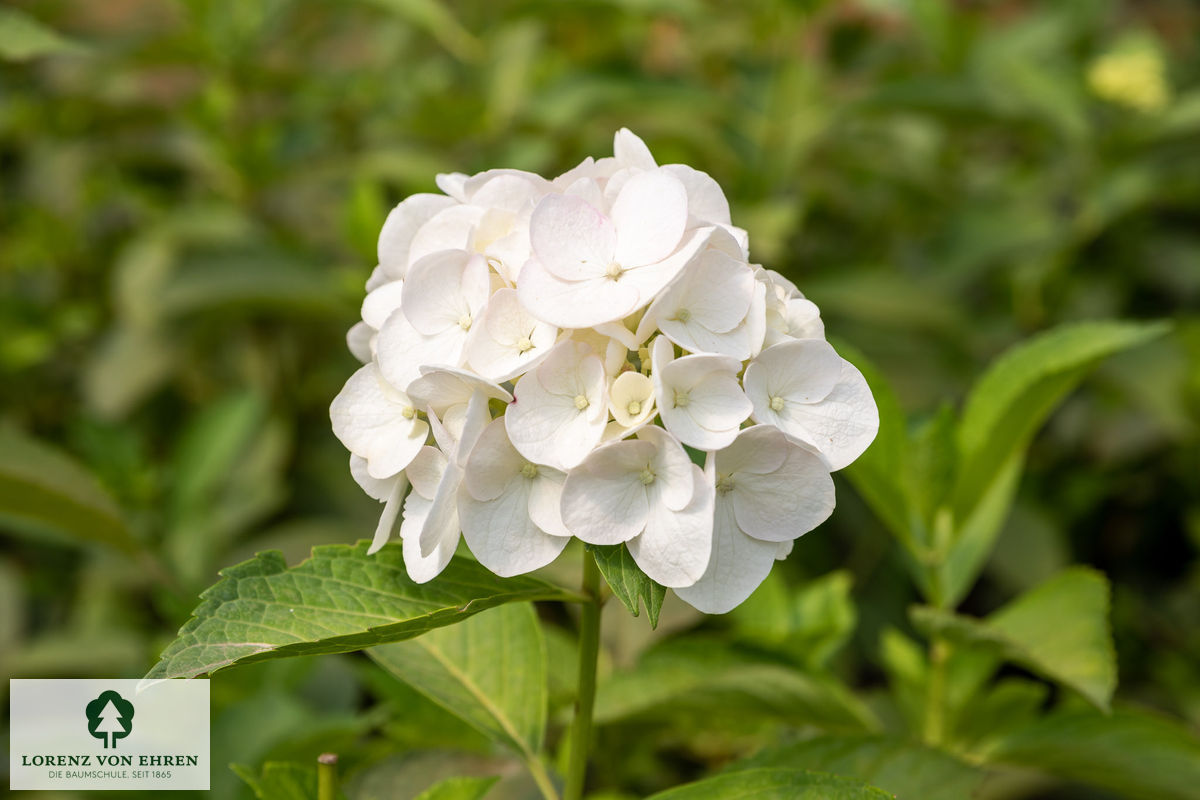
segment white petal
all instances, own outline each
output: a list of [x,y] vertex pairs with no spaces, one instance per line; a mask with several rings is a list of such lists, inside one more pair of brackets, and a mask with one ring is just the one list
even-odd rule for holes
[[422,448],[405,472],[406,477],[411,483],[414,492],[431,503],[448,463],[446,455],[435,447],[426,446]]
[[423,367],[420,376],[409,384],[407,393],[414,404],[421,408],[432,407],[436,413],[441,414],[451,406],[468,403],[474,391],[482,391],[487,397],[500,400],[505,403],[512,402],[512,395],[502,387],[468,371],[449,367]]
[[481,256],[461,251],[441,251],[421,259],[413,264],[404,283],[402,307],[405,315],[416,330],[427,335],[435,335],[450,327],[469,328],[474,321],[474,316],[484,305],[490,292],[490,282],[487,264]]
[[653,443],[655,450],[650,466],[655,478],[651,486],[669,510],[677,511],[685,507],[692,499],[695,493],[691,460],[679,441],[668,432],[657,426],[649,426],[640,430],[637,436],[638,440]]
[[615,261],[625,267],[650,264],[661,261],[673,252],[679,244],[687,224],[687,195],[682,182],[664,172],[655,171],[636,174],[626,182],[613,204],[611,218],[616,230]]
[[425,520],[418,537],[420,553],[423,559],[433,555],[442,544],[453,538],[456,543],[460,529],[457,511],[457,495],[461,484],[462,468],[450,458],[438,485]]
[[748,537],[737,528],[732,503],[718,495],[715,507],[712,547],[708,565],[703,576],[692,586],[674,590],[679,597],[702,612],[710,614],[725,614],[745,601],[770,573],[779,545]]
[[458,367],[461,363],[468,333],[457,326],[450,327],[441,333],[433,336],[423,335],[414,328],[403,313],[392,313],[376,338],[376,355],[381,373],[390,384],[402,390],[407,388],[411,382],[420,376],[422,367],[433,366]]
[[452,173],[440,173],[435,176],[435,183],[442,192],[460,202],[465,203],[467,200],[464,187],[468,178],[466,174],[458,172]]
[[467,347],[467,358],[472,367],[482,375],[496,381],[509,380],[527,370],[544,358],[557,339],[558,329],[535,318],[524,309],[514,289],[500,289],[491,296],[483,313],[473,328]]
[[531,520],[528,512],[530,480],[521,477],[495,498],[487,501],[476,500],[466,490],[459,493],[459,514],[463,535],[474,556],[492,572],[502,577],[508,577],[529,572],[544,566],[554,560],[569,542],[568,538],[546,534]]
[[656,495],[653,484],[649,496],[649,514],[645,529],[641,534],[628,542],[630,554],[641,569],[652,579],[664,586],[676,588],[690,586],[702,577],[709,561],[713,535],[714,489],[698,466],[689,463],[696,491],[691,501],[682,510],[671,510]]
[[643,140],[626,128],[622,128],[614,135],[614,156],[620,167],[635,167],[646,170],[656,169],[657,165],[650,151]]
[[677,250],[663,260],[654,263],[625,270],[617,284],[628,284],[636,290],[638,297],[634,310],[647,305],[673,280],[678,276],[703,248],[711,236],[714,228],[702,228],[688,233]]
[[686,189],[689,215],[702,224],[717,224],[726,225],[730,224],[730,211],[728,202],[716,180],[706,173],[682,164],[673,164],[662,167],[663,171],[678,179]]
[[456,204],[441,211],[422,226],[413,237],[408,256],[410,267],[423,258],[437,252],[448,250],[473,250],[475,228],[486,213],[486,209],[475,206]]
[[641,480],[641,472],[648,467],[654,457],[655,445],[647,441],[618,441],[593,451],[583,463],[566,475],[561,502],[562,518],[569,531],[583,541],[594,544],[617,544],[628,540],[643,531],[649,510],[646,487]]
[[830,516],[835,505],[834,486],[827,467],[816,454],[801,446],[792,444],[785,462],[773,473],[738,472],[729,477],[733,487],[729,492],[739,528],[749,535],[768,542],[781,542],[796,538],[814,528]]
[[427,424],[413,415],[413,409],[407,397],[393,389],[384,382],[374,364],[368,364],[354,373],[331,404],[330,413],[334,433],[350,451],[365,458],[368,464],[368,474],[375,478],[389,478],[404,469],[413,459],[424,443],[428,430]]
[[770,473],[776,471],[784,462],[793,446],[779,429],[770,425],[757,425],[741,431],[733,443],[715,454],[715,469],[722,474],[728,474],[745,472],[754,473]]
[[554,536],[570,537],[571,533],[567,528],[562,518],[561,503],[565,474],[546,466],[539,466],[538,475],[532,482],[529,497],[528,513],[531,519],[541,530]]
[[397,480],[396,476],[381,479],[370,476],[368,472],[366,459],[352,453],[349,460],[351,475],[358,484],[368,496],[380,502],[385,502],[391,494]]
[[394,280],[386,283],[369,292],[366,296],[361,308],[361,315],[364,322],[372,328],[378,330],[382,327],[391,313],[401,307],[401,300],[404,284],[403,280]]
[[550,183],[535,173],[518,170],[505,169],[501,170],[491,170],[472,177],[466,182],[465,189],[472,205],[480,206],[490,209],[500,209],[516,214],[531,210],[535,201],[550,190]]
[[842,374],[832,391],[821,402],[809,404],[788,404],[779,416],[779,427],[786,433],[814,446],[832,471],[842,469],[860,456],[873,441],[878,431],[879,421],[877,407],[866,381],[858,370],[848,362],[843,362]]
[[[549,272],[536,257],[522,267],[517,288],[519,298],[522,304],[532,315],[545,322],[563,328],[585,328],[622,319],[637,310],[642,301],[639,287],[623,275],[621,280],[613,280],[605,276],[592,279],[573,281],[563,279]],[[656,280],[660,277],[659,273],[653,273]]]
[[378,552],[389,540],[397,518],[401,509],[405,492],[408,486],[407,480],[402,473],[392,481],[393,485],[387,499],[371,543],[367,551],[368,556]]
[[410,260],[410,250],[413,238],[421,227],[441,211],[457,204],[452,198],[434,194],[416,194],[405,199],[390,212],[382,228],[378,242],[378,258],[380,266],[394,279],[404,279]]
[[353,355],[361,362],[365,364],[371,361],[373,356],[373,350],[372,341],[377,332],[364,322],[358,322],[349,329],[346,336],[348,348]]
[[749,265],[731,258],[720,250],[710,248],[701,252],[689,265],[678,281],[666,290],[656,304],[656,314],[665,321],[693,322],[715,333],[728,332],[740,323],[749,311],[756,281]]
[[463,480],[465,489],[472,498],[478,501],[490,501],[500,496],[515,480],[526,480],[521,474],[522,468],[527,462],[512,446],[508,439],[503,418],[490,422],[479,436],[466,461]]
[[399,279],[388,274],[381,265],[377,265],[372,271],[365,284],[365,288],[368,294],[386,283]]
[[626,428],[632,428],[650,417],[655,409],[655,397],[653,384],[649,377],[633,371],[629,371],[619,374],[610,387],[609,406],[615,421]]
[[533,213],[529,223],[532,248],[537,259],[549,273],[565,280],[580,280],[605,275],[615,252],[616,232],[612,222],[592,205],[580,198],[562,195],[548,195],[541,200]]
[[781,342],[763,350],[746,369],[744,380],[747,393],[754,405],[756,418],[771,410],[771,397],[798,403],[814,403],[827,396],[841,376],[843,360],[825,340],[810,339]]

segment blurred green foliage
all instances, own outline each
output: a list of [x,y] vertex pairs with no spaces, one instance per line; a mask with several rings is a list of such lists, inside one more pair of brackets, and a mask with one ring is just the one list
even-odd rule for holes
[[[613,130],[626,125],[645,138],[661,162],[683,161],[710,172],[728,192],[736,222],[750,230],[754,258],[787,274],[822,308],[828,330],[876,363],[917,425],[913,460],[936,487],[938,439],[985,364],[1008,345],[1058,323],[1104,317],[1174,319],[1173,334],[1104,363],[1035,438],[1014,508],[958,617],[940,620],[963,636],[999,636],[983,618],[1074,561],[1093,565],[1110,576],[1121,704],[1152,708],[1200,727],[1200,9],[1186,0],[1058,2],[915,0],[579,0],[301,2],[297,0],[19,0],[0,13],[0,489],[21,500],[0,510],[0,671],[9,676],[139,676],[147,671],[221,567],[275,547],[294,565],[317,543],[352,542],[373,532],[376,503],[360,495],[328,426],[327,405],[354,366],[342,336],[357,315],[385,212],[408,193],[431,190],[435,172],[511,166],[552,174],[609,148]],[[969,792],[973,782],[946,754],[878,741],[855,698],[807,693],[814,678],[757,664],[755,674],[793,700],[779,708],[740,672],[749,652],[855,686],[888,732],[905,726],[905,688],[928,668],[905,609],[916,599],[903,553],[846,480],[839,482],[839,513],[797,547],[750,603],[727,618],[701,620],[668,600],[657,631],[612,602],[605,613],[608,686],[593,782],[597,791],[653,793],[758,751],[758,767],[809,766],[886,782],[891,774],[932,776],[920,791]],[[284,763],[340,751],[350,797],[411,797],[452,775],[504,776],[488,797],[526,797],[529,781],[475,730],[363,657],[339,656],[257,664],[213,679],[215,753],[250,778],[214,770],[214,797],[251,797],[252,787],[309,779]],[[1020,767],[1034,767],[1055,730],[1079,743],[1048,769],[1069,782],[1053,784],[1020,771],[989,778],[979,797],[1096,798],[1087,764],[1102,758],[1118,776],[1105,785],[1134,797],[1111,740],[1089,744],[1087,716],[1069,703],[1031,728],[1020,726],[1047,704],[1047,686],[1012,668],[989,695],[952,707],[954,735]],[[571,700],[573,645],[556,608],[545,608],[551,740],[558,741]],[[1172,754],[1177,730],[1122,711],[1113,723]],[[633,665],[663,677],[653,693],[620,693],[622,672]],[[950,705],[980,670],[965,659],[949,666]],[[698,626],[716,641],[702,659],[671,635]],[[727,698],[771,714],[720,715]],[[680,704],[680,686],[717,699]]]

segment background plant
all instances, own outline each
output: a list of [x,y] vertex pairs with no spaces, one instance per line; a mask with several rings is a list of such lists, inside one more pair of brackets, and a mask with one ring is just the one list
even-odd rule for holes
[[[374,503],[360,498],[328,429],[326,406],[353,364],[338,338],[354,317],[385,210],[444,169],[507,165],[555,173],[626,125],[653,142],[660,159],[701,165],[722,183],[761,260],[793,277],[909,414],[839,488],[839,507],[742,611],[702,620],[667,602],[657,629],[608,603],[592,789],[642,795],[726,768],[796,766],[847,775],[908,797],[966,796],[988,764],[980,797],[1187,796],[1200,717],[1197,554],[1199,197],[1196,13],[1190,4],[713,3],[439,4],[408,0],[333,4],[131,1],[15,3],[0,15],[0,270],[0,394],[5,422],[0,470],[5,550],[0,565],[0,662],[8,675],[143,675],[223,567],[277,546],[296,565],[314,543],[353,542],[373,530]],[[492,794],[530,792],[521,743],[559,753],[573,689],[573,603],[508,604],[464,623],[360,655],[289,659],[242,667],[214,677],[214,741],[266,797],[309,769],[318,751],[339,751],[347,796],[412,796],[448,774],[505,775]],[[543,641],[547,717],[521,720],[509,742],[408,667],[401,683],[386,670],[389,653],[410,666],[431,649],[461,653],[494,629]],[[976,382],[999,352],[1049,328],[1054,357],[995,384],[1026,387],[1010,397]],[[1046,645],[1042,602],[1081,621],[1072,659]],[[968,531],[967,500],[1007,479],[1014,497]],[[1139,326],[1058,327],[1078,319],[1175,319],[1169,333]],[[215,772],[216,797],[253,792],[234,773]],[[1119,674],[1114,714],[1088,709],[1105,703]],[[574,586],[578,563],[548,579]]]

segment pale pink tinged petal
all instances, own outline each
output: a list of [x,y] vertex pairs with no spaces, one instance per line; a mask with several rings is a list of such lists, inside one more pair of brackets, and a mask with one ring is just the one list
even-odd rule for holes
[[417,261],[432,254],[446,250],[473,250],[475,228],[483,218],[486,209],[469,205],[454,205],[440,212],[421,227],[413,238],[409,253],[409,263],[414,266]]
[[616,230],[615,260],[622,266],[629,267],[652,264],[663,260],[678,247],[687,223],[687,195],[682,183],[668,174],[658,171],[635,174],[623,186],[612,207],[611,218]]
[[641,478],[653,458],[655,450],[653,443],[641,441],[619,441],[593,451],[581,465],[567,475],[564,485],[561,504],[563,520],[569,531],[583,541],[594,544],[616,544],[628,540],[643,530],[648,512],[646,487]]
[[412,241],[419,229],[440,212],[457,204],[453,198],[432,194],[417,194],[409,197],[392,209],[383,225],[378,242],[378,258],[380,266],[394,279],[404,278],[408,267],[411,262],[410,255]]
[[508,439],[503,419],[496,419],[489,424],[480,435],[469,455],[465,464],[463,481],[465,489],[476,501],[489,501],[495,499],[516,480],[526,480],[521,473],[522,468],[527,462],[512,446]]
[[773,473],[736,472],[728,479],[732,481],[731,495],[737,524],[746,534],[765,541],[780,542],[796,538],[814,528],[830,516],[835,504],[833,481],[824,462],[807,448],[792,444],[785,462]]
[[614,135],[614,157],[622,167],[635,167],[646,170],[652,170],[656,168],[657,164],[650,151],[642,139],[634,134],[628,128],[622,128]]
[[421,375],[421,367],[426,366],[456,367],[461,364],[466,335],[457,325],[434,336],[426,336],[415,330],[403,313],[394,313],[380,331],[376,339],[376,355],[381,373],[391,385],[402,390]]
[[779,545],[748,537],[737,527],[731,502],[723,495],[716,498],[711,554],[704,574],[693,586],[675,589],[676,594],[683,600],[704,613],[713,614],[727,613],[745,601],[770,573]]
[[564,549],[570,539],[546,534],[535,525],[528,514],[529,486],[525,479],[521,479],[496,498],[488,501],[478,501],[465,491],[459,494],[459,513],[463,536],[472,552],[481,564],[500,577],[509,577],[533,571],[553,561]]
[[561,501],[565,474],[546,466],[539,466],[537,476],[531,481],[528,508],[529,516],[540,529],[550,535],[569,538],[572,534],[567,528],[562,518]]
[[462,468],[451,459],[446,467],[433,498],[429,513],[421,529],[419,537],[420,551],[423,557],[429,557],[439,545],[450,537],[452,531],[456,535],[459,530],[457,511],[457,495],[461,484]]
[[523,266],[517,288],[522,305],[536,318],[562,328],[583,328],[622,319],[635,311],[641,302],[639,290],[632,282],[625,279],[630,273],[623,275],[621,281],[602,277],[590,280],[570,281],[552,275],[535,257]]
[[691,500],[695,492],[693,469],[694,465],[678,440],[668,432],[656,426],[648,426],[639,431],[637,440],[648,442],[654,445],[654,455],[650,465],[655,480],[651,485],[668,509],[677,511],[685,507]]
[[582,199],[560,195],[548,195],[539,202],[530,220],[530,232],[532,248],[536,258],[548,272],[564,280],[582,280],[606,275],[613,257],[616,241],[616,232],[612,222],[593,206]]
[[412,415],[412,406],[407,397],[388,386],[381,378],[374,364],[368,364],[354,373],[331,404],[330,413],[334,433],[350,451],[365,458],[368,464],[368,474],[375,478],[390,478],[405,468],[423,444],[428,428],[425,423]]
[[[435,335],[451,327],[461,327],[463,323],[470,326],[472,310],[465,293],[466,283],[474,283],[479,273],[477,256],[462,250],[446,250],[424,257],[412,265],[403,288],[402,308],[405,315],[416,330],[427,335]],[[486,279],[486,265],[482,273]],[[486,282],[483,291],[487,291]]]
[[714,488],[704,478],[702,470],[694,465],[689,465],[694,474],[695,495],[683,510],[670,510],[664,502],[655,502],[654,491],[650,493],[649,514],[644,532],[627,543],[631,556],[646,575],[665,587],[678,588],[691,586],[702,577],[709,562],[713,536]]
[[460,202],[464,203],[468,200],[465,192],[465,185],[468,179],[466,174],[458,172],[452,173],[440,173],[435,176],[435,183],[443,193]]
[[381,265],[377,265],[372,271],[365,285],[365,290],[369,293],[383,285],[399,278],[389,275]]
[[448,464],[448,460],[445,454],[435,447],[425,446],[405,471],[405,475],[413,488],[413,492],[431,503]]
[[402,505],[405,492],[408,486],[408,482],[404,476],[400,475],[393,480],[391,490],[386,499],[386,503],[383,510],[367,554],[371,555],[380,550],[389,541]]
[[837,471],[850,464],[862,454],[875,438],[879,425],[878,410],[867,383],[859,371],[848,362],[843,362],[842,375],[832,391],[821,402],[810,404],[787,404],[781,415],[780,427],[787,433],[812,445],[819,451],[831,471]]
[[372,328],[378,330],[382,327],[391,313],[400,308],[404,282],[400,280],[395,280],[382,285],[367,294],[361,308],[361,315],[364,322]]
[[505,403],[512,402],[512,395],[501,386],[469,371],[450,367],[424,367],[420,370],[421,375],[409,384],[407,394],[418,408],[432,407],[439,415],[451,406],[468,403],[474,391],[481,391],[489,398],[498,399]]
[[349,459],[351,474],[354,479],[368,496],[380,502],[386,501],[390,495],[397,479],[396,476],[380,479],[371,477],[368,472],[366,459],[352,453]]
[[349,329],[346,337],[348,349],[363,364],[369,363],[372,359],[372,340],[377,332],[364,322],[358,322]]
[[563,194],[567,196],[580,199],[597,209],[604,208],[604,194],[599,184],[594,178],[584,177],[575,181],[565,188]]
[[770,425],[757,425],[740,431],[733,444],[715,453],[715,468],[719,473],[727,475],[740,472],[767,473],[776,471],[784,462],[793,446],[779,429]]
[[704,224],[716,224],[727,225],[731,222],[729,204],[718,183],[708,174],[683,164],[672,164],[661,167],[663,171],[673,176],[684,185],[687,195],[689,215]]

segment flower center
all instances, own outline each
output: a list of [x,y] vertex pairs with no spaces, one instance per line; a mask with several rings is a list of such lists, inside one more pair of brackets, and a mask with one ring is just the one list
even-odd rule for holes
[[690,403],[690,396],[688,391],[675,390],[674,399],[674,406],[678,408],[686,408]]
[[716,482],[715,487],[717,492],[723,495],[733,490],[735,486],[732,476],[726,475],[719,475]]
[[648,467],[646,467],[640,472],[639,479],[642,484],[647,486],[651,484],[655,481],[656,477],[655,473]]
[[627,411],[630,416],[635,416],[639,414],[641,410],[642,406],[640,402],[636,400],[632,400],[627,406]]
[[615,281],[619,279],[625,270],[622,266],[615,262],[613,262],[608,265],[606,272],[606,276],[610,279]]
[[529,337],[522,337],[517,343],[517,348],[520,354],[523,354],[534,348],[534,345]]
[[416,416],[417,412],[415,408],[411,406],[405,406],[402,410],[401,414],[405,419],[412,420]]
[[770,408],[774,411],[778,412],[784,409],[785,401],[781,396],[772,396],[769,400]]
[[584,411],[590,404],[588,398],[581,394],[574,397],[574,404],[578,411]]
[[530,479],[537,477],[539,473],[538,466],[532,463],[526,462],[521,469],[521,473],[525,478]]
[[472,324],[472,317],[468,314],[464,314],[458,319],[458,324],[461,329],[465,331],[469,330]]
[[679,321],[685,323],[689,321],[692,315],[689,309],[678,309],[674,317]]

